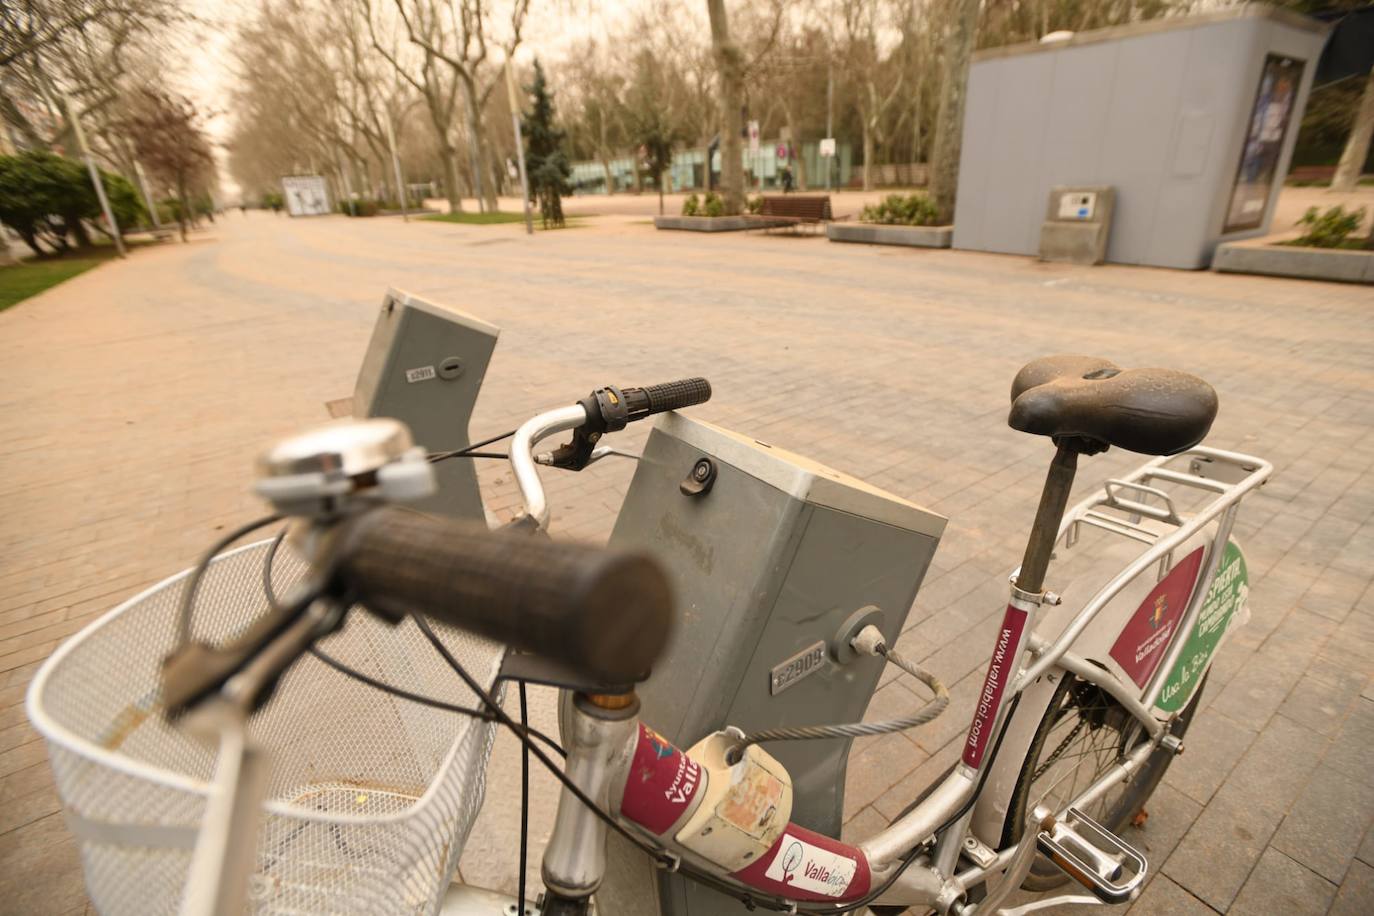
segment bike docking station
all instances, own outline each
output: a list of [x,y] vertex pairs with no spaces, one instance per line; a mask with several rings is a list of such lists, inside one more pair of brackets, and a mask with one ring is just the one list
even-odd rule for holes
[[[390,417],[406,423],[416,441],[432,453],[462,449],[470,445],[469,422],[500,332],[499,328],[452,307],[440,305],[396,289],[387,290],[348,405],[354,418]],[[473,461],[436,461],[434,468],[438,488],[435,494],[414,504],[418,509],[438,515],[483,522],[485,514]]]
[[[649,551],[668,571],[679,609],[673,641],[648,680],[637,688],[644,715],[672,743],[684,748],[729,725],[746,731],[861,721],[885,665],[882,659],[855,653],[848,644],[866,624],[876,625],[890,645],[898,638],[947,522],[945,518],[859,480],[769,444],[677,413],[660,416],[646,444],[609,543]],[[748,912],[742,904],[678,875],[664,873],[613,834],[612,848],[625,844],[625,855],[612,854],[598,898],[605,913],[707,916]],[[792,820],[824,836],[838,836],[842,825],[845,776],[851,739],[773,742],[767,749],[791,774]]]
[[[435,460],[473,454],[466,428],[498,331],[478,320],[395,291],[388,293],[349,408],[358,416],[280,441],[260,458],[257,491],[275,511],[221,538],[194,567],[128,600],[66,641],[35,674],[26,709],[47,743],[68,826],[79,840],[90,898],[102,913],[182,912],[202,916],[254,911],[643,916],[732,916],[751,911],[878,914],[912,906],[952,916],[1021,916],[1059,904],[1117,904],[1138,898],[1150,866],[1125,837],[1183,744],[1217,648],[1248,618],[1246,561],[1230,535],[1241,500],[1273,472],[1263,459],[1203,446],[1219,403],[1207,382],[1174,369],[1122,369],[1102,358],[1063,355],[1031,361],[1015,377],[1009,426],[1054,441],[1055,451],[958,760],[882,830],[851,845],[841,835],[847,762],[853,738],[917,729],[947,708],[948,688],[894,649],[946,527],[945,517],[806,458],[678,412],[711,399],[710,381],[695,377],[639,388],[610,386],[530,418],[510,434],[509,461],[525,513],[491,533],[470,462]],[[454,881],[459,859],[482,804],[497,723],[507,726],[563,785],[535,905]],[[657,414],[606,549],[547,538],[551,509],[537,467],[577,471],[615,451],[602,437]],[[509,680],[561,688],[558,739],[513,721],[499,700]],[[863,719],[887,663],[904,671],[935,694],[924,707],[883,723]],[[1114,447],[1151,458],[1068,507],[1079,460]],[[1052,891],[1072,880],[1085,888],[1009,906],[1014,891]],[[230,550],[236,539],[287,519],[277,536]],[[436,464],[464,471],[436,481]],[[565,756],[556,764],[533,738]]]

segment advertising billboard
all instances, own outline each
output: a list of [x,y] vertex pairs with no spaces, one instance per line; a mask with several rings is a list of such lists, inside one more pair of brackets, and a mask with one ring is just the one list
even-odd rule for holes
[[1293,112],[1303,71],[1303,61],[1270,53],[1265,59],[1258,90],[1250,116],[1223,228],[1223,233],[1259,228],[1262,224],[1270,197],[1276,183],[1276,171]]
[[283,196],[289,213],[292,217],[325,215],[330,212],[329,200],[325,180],[322,176],[292,176],[282,178]]

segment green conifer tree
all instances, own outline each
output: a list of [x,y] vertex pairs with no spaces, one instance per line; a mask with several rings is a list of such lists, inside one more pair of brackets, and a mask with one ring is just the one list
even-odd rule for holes
[[565,148],[565,132],[556,127],[554,101],[541,66],[536,59],[534,83],[526,89],[532,98],[534,108],[522,117],[522,130],[526,145],[526,161],[531,193],[539,205],[543,227],[564,225],[565,221],[561,206],[561,196],[571,193],[571,168]]

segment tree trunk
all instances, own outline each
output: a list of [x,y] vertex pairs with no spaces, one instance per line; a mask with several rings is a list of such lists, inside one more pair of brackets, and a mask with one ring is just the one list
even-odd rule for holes
[[864,160],[863,177],[863,190],[868,191],[872,189],[872,171],[874,152],[873,134],[867,119],[862,121],[862,140]]
[[460,71],[458,75],[462,86],[465,102],[465,116],[468,132],[468,147],[471,173],[473,177],[474,192],[479,204],[479,210],[485,212],[486,195],[482,175],[482,147],[479,116],[477,109],[476,91],[472,80]]
[[609,159],[602,157],[601,162],[605,176],[606,186],[608,196],[615,193],[613,175],[610,166]]
[[446,194],[451,213],[463,213],[461,185],[456,149],[450,144],[441,144],[439,152],[445,172]]
[[179,204],[178,211],[180,235],[183,243],[187,242],[187,221],[189,210],[189,204],[184,180],[178,180],[177,184],[178,198]]
[[1364,164],[1368,157],[1371,141],[1374,136],[1374,68],[1372,68],[1365,85],[1360,106],[1353,122],[1351,132],[1344,149],[1332,181],[1331,190],[1341,192],[1353,191],[1356,187]]
[[498,196],[502,187],[504,187],[506,174],[497,151],[493,150],[485,161],[489,170],[487,175],[490,179],[490,183],[484,182],[488,189],[488,209],[492,212],[497,212],[499,208]]
[[959,6],[946,47],[946,57],[935,131],[935,143],[931,158],[930,193],[937,210],[939,223],[952,223],[957,187],[968,70],[977,27],[980,0],[958,0]]
[[742,110],[744,93],[743,77],[744,63],[742,53],[730,38],[724,0],[707,0],[712,37],[713,53],[716,61],[719,81],[721,174],[719,183],[726,215],[739,215],[743,210],[744,192],[741,137],[743,126]]
[[803,148],[794,124],[791,106],[789,105],[784,108],[785,121],[789,138],[787,142],[789,153],[795,150],[797,154],[794,160],[789,154],[788,164],[790,167],[795,161],[796,171],[796,186],[798,190],[804,191],[808,190],[805,157],[801,153]]
[[660,172],[657,177],[659,204],[659,215],[664,215],[664,196],[665,190],[664,186],[665,182],[665,172]]

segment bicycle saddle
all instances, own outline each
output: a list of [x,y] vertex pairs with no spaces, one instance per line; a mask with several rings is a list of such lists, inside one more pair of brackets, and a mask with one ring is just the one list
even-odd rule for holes
[[1057,443],[1090,455],[1114,446],[1140,453],[1157,456],[1177,454],[1203,441],[1219,409],[1216,393],[1208,383],[1190,374],[1165,368],[1121,369],[1106,359],[1073,355],[1062,355],[1040,358],[1024,366],[1015,376],[1011,391],[1012,404],[1008,424],[1015,430],[1051,437]]

